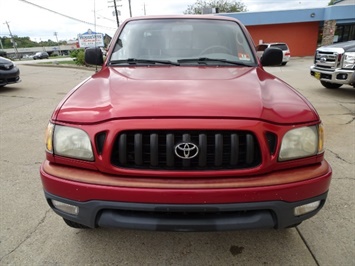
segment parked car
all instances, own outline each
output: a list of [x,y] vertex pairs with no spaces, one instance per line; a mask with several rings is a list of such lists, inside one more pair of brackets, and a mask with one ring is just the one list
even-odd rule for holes
[[20,72],[16,65],[10,60],[3,57],[0,57],[0,87],[2,87],[8,84],[16,83],[20,82]]
[[0,57],[7,57],[7,52],[0,50]]
[[265,50],[266,49],[272,47],[278,48],[282,50],[283,54],[283,57],[281,65],[286,65],[289,60],[290,60],[291,56],[290,50],[287,44],[285,43],[264,43],[256,46],[257,54],[259,58],[261,58]]
[[314,64],[310,68],[310,74],[321,82],[321,83],[325,88],[334,89],[340,88],[342,85],[347,84],[353,86],[355,89],[355,40],[351,41],[343,42],[330,45],[326,46],[319,47],[316,51],[314,59]]
[[49,54],[46,52],[37,52],[34,56],[33,54],[33,58],[34,60],[39,59],[47,59],[49,58]]
[[35,55],[31,54],[33,55],[29,54],[25,54],[25,56],[24,54],[22,58],[25,59],[33,59],[33,56]]
[[71,90],[52,113],[46,132],[46,158],[39,171],[48,205],[70,226],[76,228],[112,227],[150,230],[203,231],[261,228],[285,228],[295,226],[316,214],[325,205],[332,172],[324,157],[323,128],[320,118],[312,105],[293,88],[264,70],[263,66],[280,65],[282,61],[281,49],[270,47],[265,50],[260,61],[257,56],[253,42],[245,27],[236,19],[220,16],[201,15],[197,16],[150,16],[130,18],[123,23],[116,33],[105,59],[100,48],[88,48],[85,52],[86,63],[101,66],[100,70]]

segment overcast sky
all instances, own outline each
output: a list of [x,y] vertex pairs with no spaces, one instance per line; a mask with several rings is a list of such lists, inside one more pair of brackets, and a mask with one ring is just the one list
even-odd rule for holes
[[[67,40],[76,38],[79,33],[84,33],[89,29],[113,36],[117,25],[113,11],[113,0],[60,0],[56,1],[50,0],[0,0],[0,36],[9,36],[9,30],[6,23],[7,21],[13,35],[21,37],[30,37],[32,41],[50,40],[56,41],[55,31],[59,40]],[[149,15],[176,14],[182,14],[187,9],[188,5],[194,4],[197,0],[131,0],[132,14],[134,16]],[[250,12],[292,9],[299,9],[317,7],[326,7],[330,0],[241,0]],[[117,4],[121,13],[120,22],[129,17],[128,0],[116,0]]]

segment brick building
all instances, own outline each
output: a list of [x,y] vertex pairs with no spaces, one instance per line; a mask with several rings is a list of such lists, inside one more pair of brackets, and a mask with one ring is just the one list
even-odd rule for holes
[[334,5],[322,8],[301,9],[258,12],[246,12],[218,14],[219,15],[233,17],[241,21],[248,29],[256,45],[262,42],[286,42],[290,48],[292,56],[309,56],[313,55],[316,48],[322,44],[330,44],[334,42],[340,42],[350,40],[355,40],[355,0],[346,0],[341,1],[337,0]]

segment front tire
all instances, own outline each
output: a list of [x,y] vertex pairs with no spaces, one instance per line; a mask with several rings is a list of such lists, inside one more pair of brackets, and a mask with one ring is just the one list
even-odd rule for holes
[[343,85],[341,84],[337,84],[324,81],[320,81],[322,85],[326,88],[331,89],[336,89],[341,87]]
[[90,228],[86,226],[75,222],[71,221],[67,219],[63,218],[64,222],[70,227],[78,229],[88,229]]

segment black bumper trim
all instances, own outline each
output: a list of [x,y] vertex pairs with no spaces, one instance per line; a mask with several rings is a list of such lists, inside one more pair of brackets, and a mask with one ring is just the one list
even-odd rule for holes
[[[45,196],[49,204],[56,213],[62,217],[77,223],[85,225],[92,228],[98,227],[136,229],[164,231],[226,231],[246,229],[269,228],[281,229],[295,225],[315,215],[323,206],[327,196],[327,192],[321,195],[313,198],[291,203],[280,201],[274,201],[243,203],[215,204],[156,204],[134,203],[102,201],[95,200],[86,202],[79,202],[61,198],[52,194],[45,192]],[[293,215],[294,207],[320,200],[321,204],[317,209],[307,214],[297,217]],[[56,200],[79,207],[79,214],[76,216],[67,214],[59,210],[54,208],[51,199]]]

